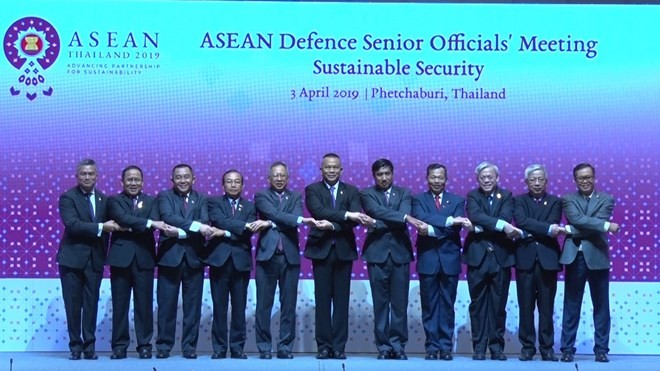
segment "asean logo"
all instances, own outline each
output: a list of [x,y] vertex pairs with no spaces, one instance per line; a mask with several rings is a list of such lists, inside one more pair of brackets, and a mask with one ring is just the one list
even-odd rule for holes
[[18,20],[10,26],[5,34],[3,45],[4,53],[11,65],[19,71],[19,75],[10,89],[11,96],[18,96],[22,94],[31,101],[36,99],[38,95],[51,96],[54,89],[46,83],[44,71],[52,66],[60,53],[60,41],[58,33],[48,21],[37,17],[27,17]]

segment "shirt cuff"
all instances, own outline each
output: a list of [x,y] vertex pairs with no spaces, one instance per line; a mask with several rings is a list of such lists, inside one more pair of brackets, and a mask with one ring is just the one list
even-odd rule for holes
[[302,224],[303,218],[304,217],[300,216],[297,218],[297,222],[295,222],[299,225]]
[[153,221],[150,219],[148,219],[146,227],[147,229],[151,228],[152,224],[153,226]]
[[610,222],[606,221],[604,224],[604,232],[607,232],[609,230],[610,226]]
[[102,223],[98,223],[98,226],[97,237],[101,237],[101,236],[103,232],[103,225]]
[[231,232],[227,230],[225,230],[224,235],[224,236],[229,238],[230,237],[232,236]]
[[404,214],[403,221],[405,224],[408,214]]
[[436,237],[436,234],[434,229],[433,226],[429,225],[428,224],[427,232],[428,230],[428,235],[432,237]]
[[201,227],[201,223],[197,222],[198,221],[193,221],[190,226],[189,230],[193,232],[197,232],[199,231]]
[[477,233],[481,233],[483,232],[483,228],[481,226],[475,225],[474,228],[474,232]]
[[564,226],[565,229],[568,234],[573,234],[572,228],[570,224],[569,226],[568,224]]
[[178,239],[183,239],[187,238],[187,234],[186,233],[183,229],[179,228],[177,228],[178,232]]
[[552,225],[550,225],[548,229],[547,234],[548,236],[552,236]]
[[275,222],[271,221],[270,220],[271,227],[272,229],[276,229],[277,228],[277,224]]
[[495,227],[496,230],[501,232],[504,228],[506,222],[504,220],[498,219],[498,220]]
[[448,218],[447,216],[447,222],[446,220],[445,226],[448,227],[453,226],[454,222],[454,220],[453,216],[449,216]]

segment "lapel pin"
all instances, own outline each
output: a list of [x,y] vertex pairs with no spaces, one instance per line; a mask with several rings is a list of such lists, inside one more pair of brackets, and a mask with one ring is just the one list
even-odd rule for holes
[[141,209],[143,206],[143,201],[139,201],[137,205],[137,208]]
[[500,193],[497,193],[496,195],[497,199],[501,199],[501,197],[502,197]]
[[547,206],[547,201],[544,201],[543,205],[546,206]]
[[343,191],[339,191],[341,192],[339,193],[343,195]]

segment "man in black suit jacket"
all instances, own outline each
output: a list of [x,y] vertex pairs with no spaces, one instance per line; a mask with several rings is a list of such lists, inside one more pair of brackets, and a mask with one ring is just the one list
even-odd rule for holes
[[412,215],[425,223],[418,228],[417,245],[417,270],[419,277],[422,320],[426,338],[425,344],[426,360],[452,360],[453,339],[455,322],[454,304],[456,300],[459,277],[461,270],[461,248],[460,231],[462,227],[471,228],[470,219],[464,218],[465,200],[461,197],[446,191],[447,171],[444,165],[434,163],[427,166],[427,180],[429,190],[415,196],[412,201]]
[[300,254],[298,228],[299,224],[315,225],[315,219],[303,217],[301,193],[287,189],[289,173],[286,165],[281,162],[275,162],[270,167],[268,176],[270,187],[255,194],[255,205],[262,221],[271,227],[260,232],[256,255],[256,281],[257,299],[255,325],[256,344],[262,359],[272,359],[271,313],[276,289],[279,283],[280,293],[280,322],[279,341],[277,345],[277,359],[292,359],[291,350],[295,339],[297,294],[300,269]]
[[561,269],[559,262],[560,251],[557,235],[566,231],[559,225],[562,215],[560,198],[546,193],[547,179],[546,169],[542,165],[534,164],[525,169],[525,179],[528,189],[528,193],[514,197],[514,217],[516,224],[523,232],[522,238],[517,241],[516,256],[516,282],[519,307],[519,340],[522,346],[520,361],[531,361],[536,352],[536,335],[534,323],[536,305],[538,306],[539,320],[538,330],[539,350],[543,361],[558,361],[553,349],[554,339],[554,325],[553,321],[554,303],[557,287],[557,274]]
[[561,340],[562,362],[572,362],[574,358],[576,336],[580,319],[580,314],[585,285],[588,280],[593,305],[594,343],[595,362],[609,362],[609,337],[611,322],[609,304],[609,275],[610,265],[608,232],[617,233],[620,229],[619,224],[611,221],[614,205],[614,196],[595,190],[595,169],[589,163],[580,163],[573,170],[573,176],[579,191],[563,195],[562,200],[563,209],[568,224],[565,227],[567,233],[559,263],[566,265],[564,305]]
[[95,351],[95,341],[96,321],[98,309],[99,293],[107,250],[108,234],[119,229],[119,225],[106,217],[106,196],[95,188],[98,174],[96,163],[89,158],[78,163],[76,173],[78,185],[62,194],[59,199],[59,213],[64,225],[64,230],[57,256],[69,336],[70,360],[80,360],[83,352],[85,359],[94,360],[98,358]]
[[[212,359],[226,358],[228,348],[232,359],[248,359],[244,351],[246,336],[246,318],[247,292],[252,268],[251,239],[252,234],[251,225],[256,219],[256,211],[253,203],[241,197],[244,184],[242,175],[236,170],[229,170],[222,175],[225,196],[209,198],[209,216],[211,224],[215,229],[213,236],[208,245],[209,255],[205,261],[210,267],[210,283],[213,305],[212,343],[213,349]],[[231,297],[231,324],[228,340],[227,317],[230,295]]]
[[155,241],[153,233],[154,229],[175,233],[176,229],[161,222],[155,198],[142,192],[143,184],[143,172],[138,166],[128,166],[122,172],[122,182],[123,192],[108,199],[108,212],[110,217],[120,225],[121,230],[112,233],[110,247],[107,262],[110,266],[111,278],[112,305],[113,309],[111,345],[113,352],[111,359],[124,359],[130,342],[129,329],[129,311],[131,292],[133,290],[134,308],[134,320],[138,352],[141,359],[148,359],[152,357],[153,313],[153,288],[155,261]]
[[353,261],[357,259],[357,250],[353,228],[360,223],[369,224],[369,217],[360,212],[359,192],[356,187],[339,181],[342,170],[339,156],[333,153],[324,155],[321,167],[322,181],[308,185],[305,189],[305,200],[306,206],[312,217],[317,220],[317,225],[310,230],[303,256],[312,260],[314,279],[316,310],[315,315],[316,339],[318,350],[317,359],[346,359],[345,346],[348,339],[348,315],[351,277]]
[[412,246],[407,228],[407,222],[417,226],[419,221],[411,216],[412,205],[410,191],[404,188],[393,185],[394,166],[389,159],[380,159],[373,162],[372,169],[375,185],[360,191],[361,206],[369,217],[369,226],[361,257],[367,262],[374,314],[374,332],[376,346],[379,352],[378,359],[391,359],[406,360],[405,348],[408,338],[407,314],[410,274],[410,263],[413,259]]
[[208,205],[206,196],[192,189],[195,179],[192,168],[184,163],[173,167],[172,178],[173,188],[160,193],[157,199],[161,220],[178,229],[178,235],[173,237],[165,234],[160,235],[157,257],[158,267],[157,297],[158,309],[158,333],[156,343],[157,353],[156,357],[161,359],[168,358],[174,344],[179,290],[182,286],[183,313],[181,345],[184,359],[197,359],[196,348],[198,339],[203,291],[205,237],[210,237],[214,232],[213,227],[208,225]]
[[503,354],[506,314],[506,306],[511,276],[511,267],[515,264],[513,239],[519,237],[523,232],[511,224],[513,220],[513,200],[511,192],[498,187],[499,173],[498,168],[492,163],[482,162],[476,169],[478,188],[468,193],[467,204],[467,214],[473,225],[466,239],[463,260],[468,265],[467,278],[471,301],[469,308],[471,322],[474,360],[484,360],[487,347],[491,353],[491,359],[504,361],[508,358]]

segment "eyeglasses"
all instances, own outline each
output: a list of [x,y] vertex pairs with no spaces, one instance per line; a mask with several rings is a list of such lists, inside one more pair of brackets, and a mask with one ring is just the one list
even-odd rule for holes
[[277,174],[271,174],[270,177],[274,179],[284,179],[288,178],[288,176],[287,174],[283,174],[279,173]]
[[539,178],[529,178],[528,177],[527,182],[531,184],[539,183],[543,183],[547,180],[545,178],[541,177]]

